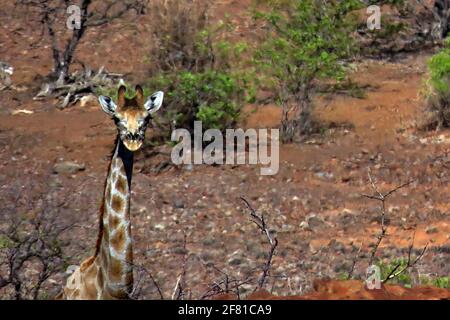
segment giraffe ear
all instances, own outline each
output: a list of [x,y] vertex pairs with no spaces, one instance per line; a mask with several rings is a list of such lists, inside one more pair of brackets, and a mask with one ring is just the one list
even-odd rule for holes
[[164,94],[162,91],[158,91],[158,92],[153,93],[147,100],[144,105],[145,109],[151,114],[154,113],[159,110],[162,105]]
[[106,96],[100,96],[98,99],[103,111],[110,115],[114,115],[115,112],[117,108],[117,106],[110,97]]
[[144,92],[141,86],[140,85],[136,85],[135,89],[136,95],[136,99],[140,107],[141,106],[144,104]]
[[120,85],[120,86],[118,90],[117,99],[117,103],[120,108],[122,108],[125,104],[125,96],[127,89],[124,85]]

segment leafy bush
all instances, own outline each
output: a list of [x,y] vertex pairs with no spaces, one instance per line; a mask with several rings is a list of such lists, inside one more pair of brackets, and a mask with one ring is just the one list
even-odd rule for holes
[[166,138],[170,137],[170,131],[176,127],[193,129],[194,121],[199,120],[203,122],[203,129],[215,128],[222,130],[233,126],[238,118],[241,105],[247,99],[251,99],[255,91],[250,84],[252,78],[247,66],[244,67],[243,56],[247,50],[247,44],[240,42],[231,44],[227,39],[229,32],[233,29],[233,25],[226,20],[214,25],[208,20],[208,2],[193,0],[169,0],[154,2],[153,6],[155,30],[153,40],[156,50],[151,51],[149,59],[150,75],[146,86],[156,89],[165,91],[165,112],[159,115],[159,124]]
[[264,35],[266,39],[257,51],[255,60],[264,72],[272,86],[278,94],[278,98],[283,108],[283,116],[281,128],[281,137],[284,142],[291,142],[295,136],[312,133],[313,129],[311,97],[314,83],[317,79],[331,78],[337,80],[342,80],[344,75],[344,67],[340,60],[351,55],[354,48],[350,33],[355,29],[355,21],[349,13],[360,5],[359,1],[334,1],[326,2],[314,0],[297,0],[288,2],[278,1],[276,6],[269,13],[257,12],[255,16],[265,22],[269,31]]
[[435,287],[447,289],[450,289],[450,277],[448,276],[438,277],[434,278],[427,276],[422,276],[418,279],[420,279],[420,283],[423,285],[433,286]]
[[432,284],[437,287],[440,288],[450,289],[450,277],[439,277],[437,278],[432,280]]
[[204,72],[193,72],[185,71],[178,74],[166,75],[153,79],[150,85],[153,87],[163,88],[167,93],[165,98],[166,110],[164,117],[172,122],[172,126],[193,129],[194,121],[198,120],[202,121],[203,129],[215,128],[222,130],[233,126],[238,118],[241,104],[245,101],[245,89],[242,85],[243,79],[236,74],[222,71],[209,70]]
[[426,92],[426,95],[428,107],[426,111],[427,115],[425,121],[422,125],[422,128],[431,129],[439,129],[443,127],[450,127],[450,43],[450,39],[447,39],[445,47],[438,53],[431,58],[428,63],[429,73],[428,84]]

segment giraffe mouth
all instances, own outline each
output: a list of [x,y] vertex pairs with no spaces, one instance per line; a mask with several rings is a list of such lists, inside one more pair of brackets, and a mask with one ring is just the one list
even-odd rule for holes
[[123,142],[126,148],[131,151],[136,151],[142,147],[143,141],[139,140],[127,140],[129,139],[123,141]]

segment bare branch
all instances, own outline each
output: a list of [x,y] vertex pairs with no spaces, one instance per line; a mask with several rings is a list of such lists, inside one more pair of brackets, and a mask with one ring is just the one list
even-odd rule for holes
[[374,259],[380,245],[382,241],[385,237],[387,232],[387,228],[385,224],[386,214],[386,200],[393,194],[397,191],[409,185],[416,180],[411,180],[396,187],[392,189],[385,193],[381,193],[378,189],[376,183],[372,177],[370,167],[368,170],[368,177],[374,194],[370,195],[362,194],[362,196],[372,200],[380,201],[381,220],[380,225],[381,229],[380,233],[377,237],[377,241],[372,251],[371,256],[369,261],[369,265],[372,265]]
[[264,233],[269,241],[270,247],[269,253],[266,261],[263,267],[262,274],[258,281],[258,285],[257,289],[262,289],[264,285],[266,279],[269,274],[270,269],[273,257],[276,249],[278,245],[278,240],[276,237],[272,237],[269,230],[267,225],[263,214],[259,215],[257,213],[250,204],[244,197],[241,197],[241,200],[245,203],[247,207],[250,210],[251,220],[254,224],[255,223],[262,233]]
[[414,231],[411,244],[409,247],[408,251],[407,262],[405,266],[399,270],[400,266],[401,268],[401,263],[397,264],[386,277],[381,283],[385,283],[397,277],[403,273],[408,269],[413,267],[415,265],[421,260],[425,253],[428,247],[428,242],[425,246],[420,253],[416,258],[417,259],[412,260],[412,252],[414,244],[415,236],[415,232],[417,231]]

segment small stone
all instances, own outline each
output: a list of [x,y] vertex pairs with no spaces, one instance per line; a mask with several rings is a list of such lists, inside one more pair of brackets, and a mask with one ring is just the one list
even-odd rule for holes
[[174,203],[174,207],[178,209],[180,209],[184,208],[184,204],[182,200],[180,199],[175,199]]
[[238,257],[232,257],[232,258],[228,260],[228,264],[233,265],[238,265],[242,264],[243,261],[242,258]]
[[67,174],[72,174],[76,173],[80,171],[84,171],[85,169],[85,165],[83,164],[79,164],[75,162],[69,161],[59,163],[55,164],[53,168],[53,172],[56,174],[62,174],[60,173]]
[[315,173],[315,176],[320,179],[326,181],[331,181],[335,178],[334,177],[333,173],[329,172],[319,172]]
[[320,217],[314,214],[308,216],[306,220],[310,228],[317,228],[322,226],[325,224],[324,220]]
[[186,248],[182,247],[176,247],[172,249],[172,253],[182,255],[186,255],[188,252]]
[[60,179],[55,177],[56,178],[51,178],[49,182],[49,186],[52,188],[58,188],[62,186],[63,186],[63,184]]
[[157,224],[155,224],[154,227],[155,230],[157,230],[161,231],[165,229],[165,225],[161,223]]
[[304,229],[305,230],[310,230],[310,227],[307,221],[302,221],[300,224],[300,228]]
[[208,237],[206,238],[202,241],[203,245],[207,246],[211,246],[217,243],[217,240],[213,237]]

